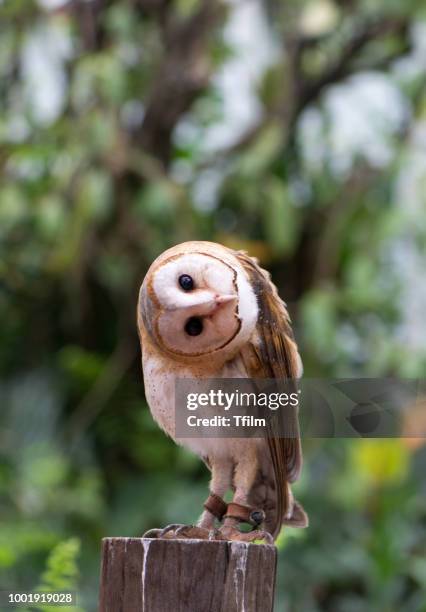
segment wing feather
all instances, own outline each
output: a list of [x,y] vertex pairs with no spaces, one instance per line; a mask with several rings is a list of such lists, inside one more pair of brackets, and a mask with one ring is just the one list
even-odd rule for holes
[[[259,309],[259,319],[257,327],[257,338],[247,346],[242,355],[249,376],[254,379],[266,378],[277,379],[285,379],[296,387],[296,381],[301,373],[301,363],[291,327],[291,323],[285,303],[280,299],[276,288],[271,281],[269,274],[258,265],[257,261],[250,257],[244,252],[237,252],[236,256],[246,272],[257,297]],[[291,511],[293,502],[288,484],[298,479],[301,470],[302,458],[297,407],[290,407],[285,412],[277,411],[285,421],[280,423],[279,431],[277,422],[271,421],[267,442],[275,479],[277,499],[277,511],[275,515],[275,522],[271,530],[275,537]],[[289,437],[282,437],[283,425]]]

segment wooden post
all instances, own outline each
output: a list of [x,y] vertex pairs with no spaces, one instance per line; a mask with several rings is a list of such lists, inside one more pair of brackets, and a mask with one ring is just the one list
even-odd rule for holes
[[221,541],[131,538],[105,538],[103,541],[99,612],[272,612],[274,595],[277,555],[275,546]]

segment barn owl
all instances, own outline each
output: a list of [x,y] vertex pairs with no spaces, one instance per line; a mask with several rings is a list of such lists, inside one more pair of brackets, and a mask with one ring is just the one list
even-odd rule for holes
[[[287,438],[177,438],[175,431],[175,378],[262,378],[297,379],[301,373],[301,362],[293,336],[286,308],[268,274],[245,252],[235,251],[216,243],[196,241],[180,244],[166,251],[156,259],[149,269],[140,289],[137,312],[146,397],[153,417],[164,431],[176,441],[198,454],[211,471],[210,490],[198,523],[192,526],[175,524],[148,532],[149,537],[178,537],[235,540],[250,542],[259,539],[272,543],[277,537],[283,524],[298,527],[307,527],[308,519],[301,505],[294,499],[290,486],[299,476],[302,463],[300,435]],[[285,418],[293,419],[297,425],[297,408]],[[229,490],[233,493],[232,501],[226,504],[224,497]],[[240,529],[243,523],[251,525],[252,531]]]

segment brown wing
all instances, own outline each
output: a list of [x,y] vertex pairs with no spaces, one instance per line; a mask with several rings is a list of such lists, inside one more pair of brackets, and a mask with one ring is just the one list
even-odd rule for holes
[[[280,298],[276,288],[271,281],[269,274],[258,265],[256,261],[243,252],[237,252],[236,256],[248,275],[257,297],[259,309],[259,319],[257,328],[258,338],[247,346],[242,355],[248,374],[252,378],[289,379],[294,382],[300,375],[300,360],[291,327],[290,320],[285,304]],[[298,479],[302,464],[302,455],[299,431],[297,407],[290,408],[280,415],[284,420],[278,433],[273,421],[267,442],[275,478],[276,498],[277,506],[271,531],[276,537],[289,511],[292,501],[288,484]],[[289,437],[281,437],[283,424]]]

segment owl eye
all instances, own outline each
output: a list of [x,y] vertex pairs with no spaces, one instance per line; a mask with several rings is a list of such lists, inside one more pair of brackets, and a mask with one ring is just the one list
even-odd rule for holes
[[201,334],[203,330],[203,323],[201,318],[197,317],[190,317],[186,323],[184,328],[186,333],[191,336],[197,336]]
[[180,276],[178,280],[179,284],[184,291],[191,291],[194,287],[194,282],[191,276],[187,275],[188,274],[184,274]]

